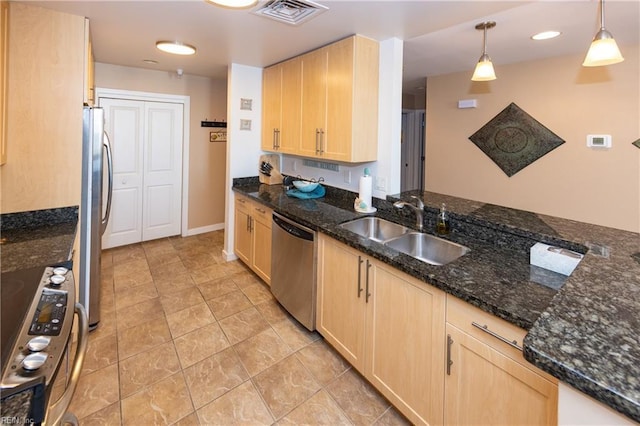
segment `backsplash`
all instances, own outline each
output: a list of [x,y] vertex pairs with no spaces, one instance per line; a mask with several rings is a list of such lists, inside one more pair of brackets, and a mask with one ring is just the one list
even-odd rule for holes
[[[560,238],[558,233],[535,213],[489,204],[464,200],[440,194],[415,191],[409,191],[400,194],[390,195],[385,199],[373,197],[372,205],[378,209],[378,216],[413,227],[415,223],[415,213],[409,209],[397,209],[392,204],[400,199],[409,201],[411,195],[419,196],[425,203],[423,223],[425,232],[435,234],[436,219],[441,204],[445,202],[449,215],[451,230],[450,240],[458,234],[488,242],[500,247],[528,253],[530,249],[537,241],[585,254],[588,250],[586,246]],[[358,193],[324,184],[326,191],[325,198],[330,198],[334,204],[342,208],[351,210]],[[233,186],[254,184],[258,182],[258,177],[234,178]]]

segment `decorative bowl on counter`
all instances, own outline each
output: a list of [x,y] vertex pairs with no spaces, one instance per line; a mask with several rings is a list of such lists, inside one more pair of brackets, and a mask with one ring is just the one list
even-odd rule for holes
[[295,188],[302,192],[310,192],[314,190],[318,187],[319,183],[318,182],[314,182],[299,180],[295,180],[297,181],[293,181],[293,186],[294,184]]

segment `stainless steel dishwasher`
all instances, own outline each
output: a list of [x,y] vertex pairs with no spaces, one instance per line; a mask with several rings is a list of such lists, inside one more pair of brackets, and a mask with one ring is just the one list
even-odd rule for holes
[[272,252],[271,275],[271,291],[280,304],[303,325],[310,330],[315,330],[316,291],[316,247],[314,231],[274,212],[272,218]]

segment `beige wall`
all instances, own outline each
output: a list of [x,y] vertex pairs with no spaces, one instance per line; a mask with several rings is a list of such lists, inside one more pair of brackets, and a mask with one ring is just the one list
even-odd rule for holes
[[201,127],[200,122],[204,120],[226,120],[227,86],[226,79],[214,80],[203,77],[185,74],[180,78],[174,73],[119,66],[101,63],[96,63],[95,74],[95,87],[190,96],[190,108],[189,185],[188,226],[190,230],[224,224],[224,218],[226,143],[209,143],[209,134],[211,129]]
[[[631,144],[640,137],[640,91],[639,46],[620,46],[625,58],[625,62],[608,67],[586,68],[581,66],[583,55],[571,56],[496,67],[497,81],[473,84],[470,80],[471,71],[428,78],[427,86],[426,169],[425,186],[427,190],[495,204],[627,230],[640,232],[640,150]],[[565,143],[510,178],[467,138],[507,106],[511,101],[563,139]],[[611,134],[614,142],[611,150],[599,150],[586,147],[586,134]],[[477,99],[478,107],[474,109],[457,109],[459,99]]]

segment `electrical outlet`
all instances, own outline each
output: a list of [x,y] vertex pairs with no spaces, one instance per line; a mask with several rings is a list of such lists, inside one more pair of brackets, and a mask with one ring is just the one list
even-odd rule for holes
[[350,184],[351,182],[351,171],[349,170],[345,170],[344,173],[344,182]]
[[387,181],[386,177],[382,176],[376,176],[375,179],[375,189],[381,191],[386,191],[387,185]]

